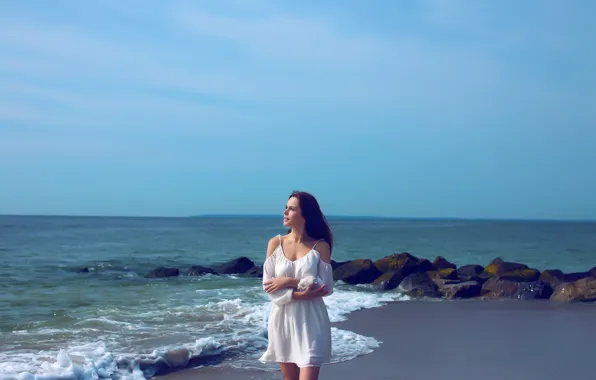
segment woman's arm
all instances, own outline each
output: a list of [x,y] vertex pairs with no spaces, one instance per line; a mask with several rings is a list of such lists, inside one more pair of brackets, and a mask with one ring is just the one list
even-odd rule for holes
[[318,276],[323,283],[318,285],[320,287],[311,286],[307,289],[303,291],[293,291],[293,299],[312,299],[318,297],[324,297],[333,293],[334,282],[333,277],[333,269],[331,263],[331,255],[329,243],[322,241],[317,246],[317,252],[319,252],[320,256],[318,267]]
[[[266,293],[272,302],[279,306],[286,304],[292,301],[292,294],[294,287],[279,286],[286,284],[291,285],[295,282],[297,287],[297,281],[292,281],[286,280],[288,278],[275,278],[275,262],[276,258],[273,254],[279,243],[278,237],[274,237],[269,241],[267,249],[267,256],[263,266],[263,289]],[[272,290],[271,288],[271,284],[276,284]]]

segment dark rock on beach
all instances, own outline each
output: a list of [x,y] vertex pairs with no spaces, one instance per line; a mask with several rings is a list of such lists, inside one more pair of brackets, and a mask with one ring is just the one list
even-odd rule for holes
[[373,284],[379,289],[384,290],[391,290],[396,288],[401,282],[404,278],[401,272],[398,271],[394,272],[388,272],[383,274],[376,279]]
[[566,302],[580,301],[581,302],[596,302],[596,277],[586,277],[574,282],[561,283],[554,291],[550,299],[555,301]]
[[188,276],[198,276],[206,274],[216,274],[215,270],[211,268],[202,266],[193,266],[188,269],[188,270],[186,274]]
[[413,273],[424,272],[434,269],[433,265],[429,260],[416,257],[408,253],[399,253],[387,256],[375,261],[374,265],[380,272],[385,273],[391,271],[398,271],[402,273],[402,275],[407,276]]
[[532,282],[524,282],[520,283],[518,291],[513,295],[513,298],[521,300],[540,299],[549,299],[553,293],[553,289],[549,283],[545,282],[537,281]]
[[475,276],[479,276],[484,270],[484,266],[478,265],[473,264],[471,265],[466,265],[462,266],[457,269],[458,277],[462,278],[462,279],[466,278],[468,279]]
[[591,277],[590,273],[588,272],[574,272],[572,273],[568,273],[564,274],[564,281],[567,282],[574,282],[576,281],[587,277]]
[[247,276],[251,277],[262,278],[263,276],[263,267],[261,266],[255,266],[247,271],[245,274]]
[[366,284],[371,283],[379,277],[381,273],[370,259],[357,259],[344,264],[334,270],[333,274],[335,280],[340,280],[350,284]]
[[400,284],[398,288],[403,292],[408,295],[412,297],[440,297],[440,293],[438,287],[426,273],[419,272],[413,273],[405,277]]
[[504,262],[501,258],[497,258],[492,261],[487,266],[482,274],[483,275],[489,277],[496,275],[500,275],[505,273],[517,271],[525,269],[528,269],[528,265],[524,264],[512,262]]
[[541,272],[535,269],[520,269],[507,272],[503,273],[498,276],[503,279],[515,281],[520,282],[531,282],[536,281],[540,278]]
[[[442,256],[436,256],[432,262],[426,259],[417,257],[407,252],[390,254],[375,261],[364,258],[346,261],[331,261],[334,281],[342,281],[349,285],[372,284],[374,289],[384,291],[396,290],[415,298],[424,297],[441,297],[449,300],[453,299],[474,298],[486,299],[509,298],[521,300],[549,300],[565,302],[596,302],[596,266],[584,272],[565,273],[557,269],[548,269],[541,271],[522,263],[504,261],[500,258],[495,258],[486,267],[476,264],[464,265],[459,268]],[[186,272],[186,276],[198,276],[208,274],[231,274],[255,278],[263,278],[263,267],[257,265],[247,257],[239,257],[233,260],[211,267],[197,265],[189,268]],[[148,273],[145,278],[159,278],[179,276],[180,269],[160,266]],[[184,362],[183,353],[172,352],[172,355]],[[159,370],[164,363],[155,362],[150,365]],[[89,268],[81,268],[79,272],[88,272]],[[172,363],[167,362],[166,366],[171,367]],[[190,361],[197,359],[190,357]]]
[[443,257],[441,256],[437,256],[432,263],[433,268],[436,270],[447,269],[449,268],[456,269],[456,265],[450,262]]
[[453,268],[443,268],[445,269],[434,270],[426,272],[432,280],[433,279],[459,280],[457,279],[459,279],[457,271]]
[[338,262],[334,260],[331,260],[332,269],[334,270],[345,264],[350,262],[351,261],[346,261]]
[[562,271],[554,269],[547,269],[542,272],[540,276],[538,281],[549,284],[554,290],[559,284],[565,281],[564,277],[566,277]]
[[158,267],[146,275],[147,278],[157,278],[172,277],[179,276],[179,270],[180,269],[176,268]]
[[520,288],[520,283],[514,280],[510,280],[504,279],[497,276],[489,278],[483,285],[482,288],[481,295],[489,299],[495,298],[506,297],[510,298],[518,292]]
[[214,268],[215,272],[222,274],[243,274],[256,266],[253,261],[246,257],[240,257],[235,259],[215,267]]
[[445,299],[466,298],[472,298],[479,297],[481,294],[482,285],[475,281],[468,281],[464,282],[451,284],[446,284],[440,287],[440,291]]

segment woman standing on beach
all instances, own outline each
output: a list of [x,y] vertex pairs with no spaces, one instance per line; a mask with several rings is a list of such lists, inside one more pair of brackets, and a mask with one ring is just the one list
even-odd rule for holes
[[333,279],[331,263],[331,252],[333,244],[332,233],[316,199],[310,193],[295,191],[290,195],[285,207],[283,225],[290,228],[288,234],[275,236],[269,240],[266,259],[264,265],[263,288],[273,302],[268,324],[268,348],[259,360],[264,363],[279,362],[284,380],[318,380],[320,366],[329,362],[331,355],[331,326],[325,303],[322,298],[333,292]]

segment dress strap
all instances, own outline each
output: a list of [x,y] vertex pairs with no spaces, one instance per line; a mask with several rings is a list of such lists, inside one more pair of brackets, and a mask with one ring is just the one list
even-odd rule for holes
[[312,247],[311,250],[314,250],[318,242],[323,240],[325,239],[319,239],[319,241],[318,239]]

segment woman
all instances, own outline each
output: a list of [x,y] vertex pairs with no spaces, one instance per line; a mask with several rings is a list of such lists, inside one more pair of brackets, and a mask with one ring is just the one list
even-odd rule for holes
[[[320,366],[329,362],[331,355],[331,330],[329,317],[322,297],[329,295],[333,292],[333,279],[331,263],[331,254],[333,239],[331,231],[316,199],[310,193],[294,191],[290,196],[285,207],[283,225],[290,228],[286,236],[277,235],[269,240],[266,259],[264,265],[263,288],[273,302],[268,324],[268,348],[259,360],[265,363],[279,362],[284,380],[318,380]],[[315,279],[314,283],[309,284],[309,280]]]

